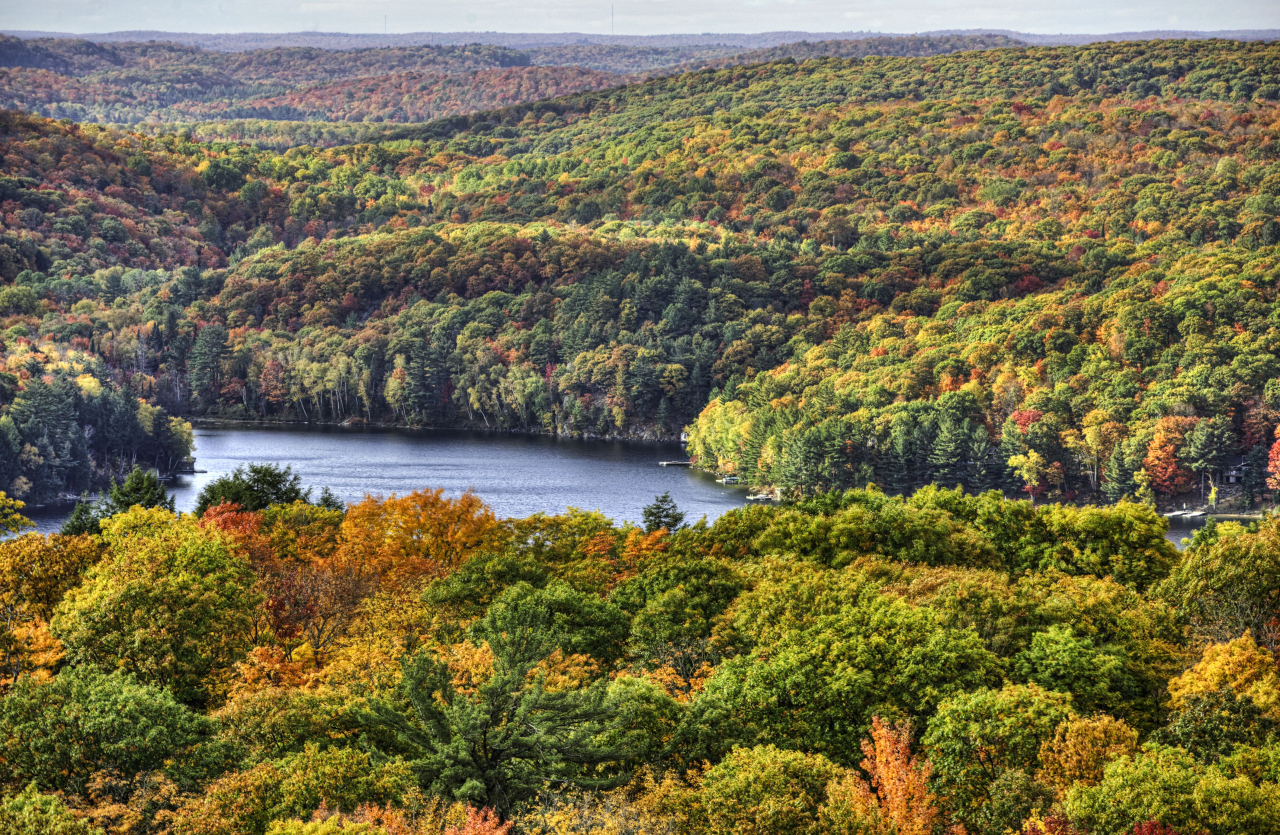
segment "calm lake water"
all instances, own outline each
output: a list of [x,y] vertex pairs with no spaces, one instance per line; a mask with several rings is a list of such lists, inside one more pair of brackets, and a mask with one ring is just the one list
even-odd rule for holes
[[[266,462],[291,466],[316,493],[326,485],[345,502],[355,502],[370,494],[383,496],[439,487],[455,497],[470,487],[502,517],[524,517],[538,512],[559,513],[570,507],[600,511],[616,521],[640,522],[643,507],[668,490],[690,523],[705,515],[709,521],[745,503],[746,487],[718,485],[711,475],[685,467],[658,467],[660,460],[684,460],[688,457],[679,444],[575,440],[545,436],[461,431],[422,431],[366,428],[202,426],[195,429],[197,469],[208,471],[179,478],[168,486],[179,511],[191,511],[202,486],[244,464]],[[32,508],[25,512],[43,534],[57,531],[70,513],[71,507]],[[1173,519],[1167,537],[1177,545],[1205,521]]]
[[[720,485],[708,474],[681,467],[658,467],[659,460],[685,460],[687,456],[679,444],[570,440],[546,436],[454,431],[422,431],[332,427],[247,427],[203,426],[195,429],[197,469],[208,472],[180,477],[169,485],[179,511],[190,511],[204,485],[244,464],[266,462],[291,466],[316,493],[326,485],[342,500],[353,503],[368,495],[406,494],[416,489],[441,488],[454,497],[470,487],[502,517],[523,517],[537,512],[560,513],[570,507],[599,511],[614,520],[640,522],[643,507],[668,490],[690,523],[705,515],[709,521],[745,503],[746,488]],[[27,514],[42,532],[56,532],[70,512],[70,507],[31,509]]]

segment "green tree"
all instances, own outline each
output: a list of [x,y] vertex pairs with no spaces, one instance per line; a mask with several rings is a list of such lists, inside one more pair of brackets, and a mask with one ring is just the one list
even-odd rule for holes
[[215,403],[219,395],[222,375],[222,361],[228,350],[228,334],[225,328],[217,324],[210,324],[200,329],[188,357],[188,377],[191,392],[202,406],[208,407]]
[[922,740],[934,768],[935,789],[947,802],[953,813],[969,827],[979,822],[985,807],[992,802],[991,789],[1007,771],[1019,771],[1034,775],[1039,768],[1039,753],[1044,742],[1052,737],[1058,724],[1074,715],[1068,695],[1044,690],[1035,684],[1027,685],[1008,685],[1001,690],[983,690],[958,695],[941,705],[930,720]]
[[[386,807],[398,804],[413,790],[413,778],[405,761],[347,747],[324,748],[308,744],[300,752],[228,773],[202,787],[204,792],[190,797],[174,815],[174,832],[207,835],[265,835],[273,821],[312,817],[322,806],[333,812],[353,813],[362,805]],[[345,828],[341,831],[367,833],[365,827]]]
[[1101,488],[1104,495],[1108,500],[1114,503],[1136,494],[1136,485],[1133,478],[1133,471],[1122,449],[1122,444],[1116,443],[1104,469],[1104,480]]
[[642,516],[646,532],[651,533],[661,529],[665,529],[673,532],[683,525],[685,515],[680,511],[668,491],[656,497],[654,501],[643,509]]
[[274,505],[287,505],[299,501],[310,502],[311,490],[302,488],[300,475],[294,474],[290,465],[282,467],[272,464],[251,464],[235,468],[231,474],[217,478],[207,484],[199,494],[194,512],[197,517],[201,516],[211,507],[224,502],[236,504],[244,511],[259,511]]
[[1235,437],[1228,422],[1219,416],[1208,419],[1202,419],[1186,434],[1183,445],[1179,452],[1179,457],[1188,468],[1199,477],[1202,501],[1205,495],[1205,482],[1208,477],[1210,486],[1214,486],[1213,475],[1224,468],[1236,444]]
[[83,494],[77,502],[72,513],[60,529],[60,534],[66,536],[89,535],[97,535],[100,531],[100,521],[95,512],[94,504],[89,498],[87,494]]
[[824,831],[818,816],[826,800],[828,785],[845,774],[845,770],[820,755],[784,750],[768,745],[735,749],[706,774],[701,787],[711,832],[717,835],[761,835],[765,833],[800,833],[804,835],[818,835]]
[[1150,745],[1134,757],[1122,757],[1105,766],[1103,781],[1092,787],[1078,785],[1070,790],[1063,805],[1067,816],[1076,827],[1098,835],[1128,835],[1137,824],[1154,820],[1178,832],[1202,832],[1208,835],[1237,835],[1243,833],[1280,831],[1280,787],[1273,783],[1256,784],[1244,777],[1232,777],[1214,768],[1198,765],[1187,751]]
[[1001,476],[999,484],[999,488],[1005,495],[1021,491],[1025,482],[1013,466],[1009,462],[1016,457],[1023,456],[1027,453],[1027,446],[1020,428],[1013,419],[1009,417],[1002,426],[1000,444],[997,457],[1001,465]]
[[694,702],[680,731],[690,757],[713,758],[738,745],[771,744],[819,753],[842,765],[855,765],[860,759],[859,741],[869,732],[873,716],[931,715],[940,703],[958,693],[997,682],[999,663],[972,630],[947,628],[933,613],[852,583],[825,588],[800,581],[783,585],[763,584],[736,603],[738,630],[764,629],[755,648],[723,663]]
[[97,508],[96,513],[99,519],[108,518],[136,506],[147,508],[159,508],[174,512],[175,499],[169,496],[165,487],[154,470],[135,467],[122,483],[113,483],[107,495]]
[[89,666],[67,669],[45,684],[24,675],[0,703],[0,733],[6,765],[4,783],[12,788],[32,784],[40,790],[80,793],[94,773],[113,771],[127,779],[146,771],[168,768],[175,757],[208,736],[214,727],[211,721],[178,703],[170,692],[137,681],[131,674],[118,671],[108,674]]
[[1014,658],[1014,667],[1020,679],[1040,685],[1046,689],[1070,695],[1075,708],[1086,714],[1097,710],[1114,712],[1135,687],[1121,658],[1096,648],[1090,638],[1077,636],[1070,626],[1054,625],[1033,635],[1030,647]]
[[1238,746],[1266,747],[1277,727],[1275,719],[1259,708],[1251,698],[1237,694],[1229,686],[1209,693],[1196,693],[1185,697],[1183,707],[1172,714],[1168,723],[1151,737],[1153,742],[1180,748],[1188,752],[1200,763],[1210,765],[1232,754]]
[[933,474],[933,481],[943,487],[951,488],[965,483],[965,466],[968,455],[970,442],[970,433],[967,422],[959,423],[949,416],[945,416],[939,423],[938,431],[928,455],[928,462]]
[[453,687],[448,667],[425,650],[405,660],[398,696],[409,709],[404,714],[389,702],[375,702],[366,722],[393,731],[401,749],[408,753],[421,782],[430,793],[495,808],[505,815],[548,781],[589,787],[607,783],[610,776],[599,768],[623,762],[629,751],[602,738],[620,725],[607,699],[608,683],[602,680],[582,688],[548,690],[540,664],[572,638],[562,606],[543,595],[513,589],[503,594],[474,630],[474,638],[487,642],[494,655],[492,676],[473,693],[464,695]]
[[54,614],[52,626],[72,661],[133,672],[142,681],[169,688],[183,702],[202,704],[209,698],[212,676],[230,667],[248,650],[251,622],[260,599],[254,590],[254,576],[245,560],[233,554],[217,533],[204,530],[190,516],[177,519],[165,510],[135,508],[103,522],[103,534],[109,554],[87,572],[84,584],[68,593]]
[[967,454],[969,463],[966,484],[973,493],[980,494],[994,488],[997,480],[993,471],[993,455],[994,449],[985,426],[979,424],[974,426],[970,434]]
[[39,793],[34,783],[17,795],[0,798],[0,831],[12,835],[102,835],[101,830],[76,817],[58,797]]

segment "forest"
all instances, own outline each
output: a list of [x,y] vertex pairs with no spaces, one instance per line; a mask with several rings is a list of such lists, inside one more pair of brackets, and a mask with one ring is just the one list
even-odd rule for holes
[[[557,73],[509,47],[402,47],[341,53],[302,46],[226,54],[169,44],[0,43],[27,62],[6,77],[136,86],[138,108],[228,104],[231,88],[299,110],[132,129],[13,109],[0,111],[0,832],[33,835],[1225,835],[1280,832],[1280,516],[1211,522],[1175,547],[1162,509],[1274,504],[1280,487],[1280,45],[1207,39],[1035,47],[986,42],[980,50],[874,56],[855,43],[799,44],[754,64],[722,66],[532,100],[582,68]],[[584,510],[501,519],[478,496],[431,489],[344,504],[272,464],[249,464],[206,485],[192,513],[176,513],[163,476],[193,467],[193,421],[205,418],[489,429],[601,438],[686,439],[694,462],[779,498],[697,521],[661,495],[630,525]],[[541,80],[527,98],[474,90],[483,110],[430,119],[480,75]],[[60,533],[29,533],[28,507],[83,496]],[[386,122],[339,122],[338,116],[397,101]]]
[[975,835],[1239,835],[1280,829],[1280,678],[1276,663],[1280,522],[1210,524],[1181,553],[1164,537],[1167,521],[1142,502],[1081,508],[929,487],[900,498],[873,489],[823,493],[787,506],[753,506],[692,524],[666,496],[644,509],[644,526],[618,525],[591,511],[500,520],[473,494],[451,499],[432,489],[342,506],[313,499],[287,470],[255,465],[209,484],[195,514],[174,515],[159,481],[137,469],[91,526],[73,521],[62,534],[22,534],[21,502],[0,499],[0,523],[16,535],[0,542],[0,830],[21,835],[329,835],[519,835],[523,833],[680,833],[689,835],[971,833]]
[[[163,412],[124,434],[154,450],[152,428],[195,416],[480,427],[601,437],[672,438],[687,428],[699,464],[790,495],[875,485],[904,495],[930,483],[1074,501],[1232,501],[1252,507],[1280,483],[1275,318],[1280,167],[1276,162],[1280,51],[1271,45],[1204,41],[1000,50],[924,58],[821,59],[712,70],[394,129],[377,143],[278,150],[169,133],[150,136],[8,112],[1,117],[0,325],[6,386],[1,391],[10,495],[36,503],[98,485],[136,463],[138,444],[92,427],[101,396]],[[29,379],[62,388],[58,418],[30,411]],[[162,458],[182,462],[180,422]]]

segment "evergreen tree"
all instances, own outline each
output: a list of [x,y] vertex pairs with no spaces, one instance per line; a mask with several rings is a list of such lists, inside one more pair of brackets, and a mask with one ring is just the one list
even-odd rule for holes
[[1027,449],[1020,427],[1013,419],[1009,418],[1005,422],[1002,428],[1001,441],[997,456],[998,460],[997,469],[999,474],[998,483],[999,489],[1006,494],[1016,493],[1022,490],[1023,483],[1018,474],[1007,462],[1012,458],[1026,454]]
[[643,509],[642,516],[646,532],[651,533],[660,529],[665,529],[673,532],[682,526],[685,516],[678,508],[668,491],[656,497],[654,501]]
[[914,456],[911,420],[905,415],[897,415],[894,420],[890,432],[887,454],[881,456],[886,466],[883,471],[883,483],[887,492],[896,495],[904,495],[912,492],[913,484],[912,472],[914,465]]
[[188,375],[191,392],[201,405],[209,406],[216,402],[221,381],[221,362],[227,351],[228,332],[221,325],[211,324],[201,329],[191,350],[188,362]]
[[522,583],[505,592],[475,629],[475,640],[486,642],[493,654],[492,674],[470,694],[457,691],[449,666],[425,650],[404,661],[397,703],[377,701],[363,719],[369,726],[392,731],[400,748],[412,753],[414,771],[429,794],[491,806],[505,816],[548,783],[589,788],[607,784],[611,775],[602,768],[622,761],[628,752],[618,741],[610,742],[608,732],[620,728],[626,709],[609,699],[606,679],[585,687],[545,687],[541,665],[556,649],[573,644],[577,636],[564,630],[579,618],[591,601],[577,600],[579,612],[566,611],[559,591],[533,589]]
[[147,508],[155,507],[175,511],[175,499],[170,497],[155,471],[135,467],[122,483],[113,483],[107,495],[96,510],[97,519],[104,519],[126,511],[135,506],[141,506]]
[[1258,492],[1264,489],[1267,475],[1268,457],[1267,446],[1263,443],[1258,443],[1249,449],[1245,455],[1242,470],[1242,489],[1246,507],[1253,508]]
[[60,529],[60,534],[64,536],[72,536],[88,534],[93,535],[100,533],[100,527],[99,520],[95,512],[93,504],[86,495],[82,495],[71,515]]
[[1211,485],[1213,474],[1223,469],[1235,444],[1235,437],[1228,423],[1220,417],[1209,419],[1201,419],[1187,434],[1182,447],[1179,451],[1178,457],[1188,468],[1200,478],[1200,491],[1203,500],[1205,493],[1205,481],[1207,477]]
[[969,436],[968,455],[968,487],[972,493],[982,493],[994,488],[996,480],[991,471],[991,460],[993,448],[985,426],[979,424],[973,428]]
[[939,423],[938,430],[927,459],[933,475],[933,482],[943,487],[950,488],[960,485],[965,481],[965,464],[970,444],[968,421],[959,424],[949,416],[945,416]]
[[[310,489],[302,489],[300,477],[292,471],[291,466],[279,467],[272,464],[251,464],[246,467],[238,467],[231,474],[218,478],[206,485],[198,496],[195,512],[196,516],[202,516],[208,508],[224,502],[232,503],[247,511],[258,511],[277,504],[291,504],[297,501],[310,502]],[[329,504],[338,503],[335,497]],[[322,502],[329,501],[322,494]]]
[[1102,486],[1102,492],[1110,502],[1119,502],[1123,497],[1135,495],[1136,489],[1133,470],[1128,463],[1122,449],[1122,444],[1117,443],[1110,456],[1104,470],[1104,482]]

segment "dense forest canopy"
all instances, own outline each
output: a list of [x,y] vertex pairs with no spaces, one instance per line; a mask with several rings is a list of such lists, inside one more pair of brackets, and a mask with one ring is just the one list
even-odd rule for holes
[[[1167,522],[1144,503],[1078,509],[928,487],[907,499],[872,490],[826,493],[787,507],[750,507],[691,525],[662,497],[646,510],[647,527],[617,526],[595,512],[499,520],[476,496],[424,491],[340,507],[311,502],[287,472],[259,466],[209,485],[199,514],[174,517],[156,480],[130,476],[134,506],[100,518],[95,533],[29,534],[0,541],[0,793],[0,824],[9,833],[210,835],[668,833],[711,835],[938,832],[1040,835],[1236,835],[1279,828],[1276,521],[1210,526],[1180,555],[1164,537]],[[18,530],[21,508],[4,499],[3,525]]]
[[[1280,831],[1280,520],[1209,523],[1178,551],[1159,505],[1274,502],[1280,479],[1280,46],[1214,40],[996,49],[921,57],[824,54],[849,45],[800,44],[768,63],[716,68],[536,101],[473,91],[510,106],[415,124],[231,120],[142,132],[5,110],[0,127],[0,831],[32,835],[765,835],[1233,835]],[[193,417],[496,428],[594,437],[687,438],[694,461],[784,498],[697,522],[660,496],[633,527],[584,511],[501,520],[477,496],[430,489],[343,505],[272,465],[251,464],[206,486],[194,514],[175,515],[160,475],[191,466]],[[217,77],[318,120],[385,103],[424,114],[486,72],[548,90],[565,77],[496,47],[410,47],[293,61],[294,49],[234,54],[170,46],[26,45],[30,64],[155,53],[170,62],[84,72],[135,77],[144,99]],[[57,535],[25,534],[24,506],[96,489]],[[8,76],[68,78],[52,63]],[[446,74],[411,61],[462,61]],[[231,101],[216,84],[200,106]]]
[[[1157,42],[1076,48],[1004,49],[929,58],[817,59],[702,72],[393,130],[381,143],[277,151],[168,134],[149,137],[10,114],[3,121],[5,233],[0,249],[8,403],[34,378],[91,376],[177,416],[193,414],[482,426],[604,436],[672,437],[688,426],[698,460],[758,485],[802,492],[876,484],[904,493],[929,482],[1069,497],[1174,496],[1236,483],[1247,503],[1267,488],[1278,414],[1273,355],[1280,50],[1262,43]],[[7,434],[12,450],[39,444],[19,430]],[[82,462],[86,457],[69,448],[38,459]],[[4,477],[38,483],[23,463]]]

